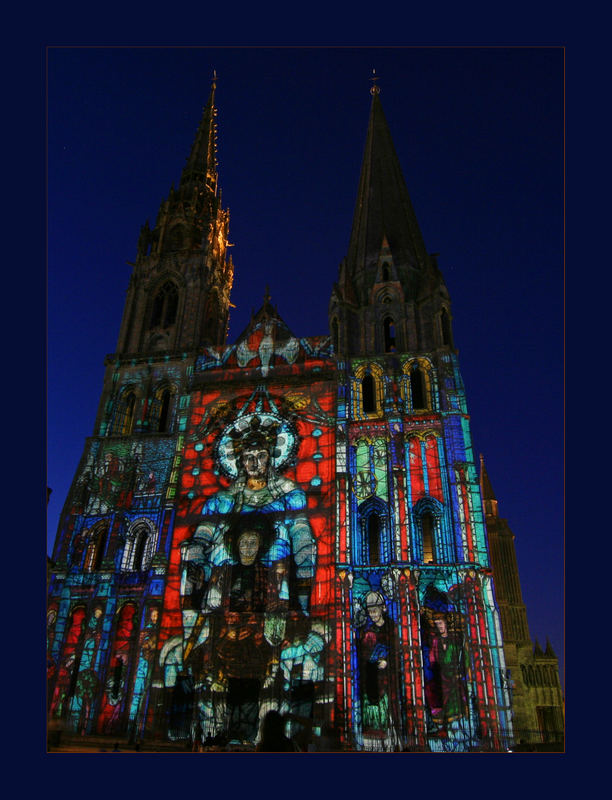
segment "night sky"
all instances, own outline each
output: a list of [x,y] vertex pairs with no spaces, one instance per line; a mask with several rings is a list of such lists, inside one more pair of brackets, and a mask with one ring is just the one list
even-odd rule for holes
[[563,597],[564,502],[563,491],[563,51],[559,48],[55,48],[48,50],[48,245],[47,484],[52,490],[48,508],[48,551],[50,555],[61,510],[87,438],[92,432],[102,385],[104,356],[114,352],[139,231],[147,218],[153,226],[161,202],[178,182],[208,96],[213,69],[217,72],[219,182],[224,207],[230,207],[230,235],[235,271],[229,339],[232,343],[262,303],[266,285],[281,316],[297,336],[326,334],[328,297],[348,244],[370,105],[370,78],[375,68],[384,110],[428,251],[435,252],[452,300],[453,330],[467,395],[476,459],[482,453],[500,508],[514,534],[531,635],[545,645],[547,637],[563,663]]

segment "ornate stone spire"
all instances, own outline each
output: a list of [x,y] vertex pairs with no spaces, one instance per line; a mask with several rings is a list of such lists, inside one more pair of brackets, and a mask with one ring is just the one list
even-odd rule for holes
[[140,231],[136,260],[128,293],[117,349],[117,353],[170,352],[208,345],[222,345],[226,342],[234,267],[229,252],[229,210],[222,208],[218,180],[216,154],[216,118],[215,95],[217,77],[215,72],[212,80],[210,93],[177,189],[172,186],[166,199],[162,199],[153,230],[147,221]]
[[382,107],[378,79],[374,72],[371,89],[372,101],[353,221],[346,262],[346,277],[356,288],[360,303],[367,303],[367,294],[376,277],[378,263],[384,236],[388,241],[390,252],[397,269],[399,279],[406,290],[412,282],[413,273],[423,273],[430,263]]
[[207,103],[203,110],[202,116],[191,151],[181,176],[180,188],[190,186],[194,183],[204,183],[209,190],[216,194],[218,175],[217,171],[216,128],[216,120],[217,110],[215,106],[215,94],[217,79],[216,71],[214,71],[209,98]]

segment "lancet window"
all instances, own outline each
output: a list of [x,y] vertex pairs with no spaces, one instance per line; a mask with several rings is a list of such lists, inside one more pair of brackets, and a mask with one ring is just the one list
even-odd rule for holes
[[108,523],[102,523],[92,529],[86,551],[84,566],[85,572],[90,572],[99,571],[102,567],[102,563],[105,553],[108,536]]
[[126,544],[122,561],[122,569],[126,571],[139,570],[145,570],[149,568],[154,553],[155,543],[155,531],[146,521],[138,521],[130,529],[127,536]]
[[136,393],[132,390],[126,390],[121,395],[117,403],[111,429],[111,434],[118,435],[129,435],[132,433],[134,424],[136,403],[137,398]]
[[173,387],[164,386],[157,389],[150,405],[149,418],[149,427],[152,432],[161,433],[166,433],[172,431],[172,420],[174,408],[174,402],[175,392]]
[[154,299],[153,304],[150,321],[150,328],[161,327],[165,328],[169,327],[175,323],[178,309],[178,291],[176,285],[171,281],[166,281],[157,293]]
[[396,330],[394,320],[390,317],[386,317],[383,322],[384,334],[384,346],[385,352],[391,352],[396,350]]

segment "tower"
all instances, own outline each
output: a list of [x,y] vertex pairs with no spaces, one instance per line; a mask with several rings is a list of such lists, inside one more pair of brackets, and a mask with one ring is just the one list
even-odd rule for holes
[[120,730],[135,740],[144,730],[144,704],[150,702],[154,649],[157,644],[178,480],[176,459],[182,443],[181,431],[185,423],[180,411],[186,400],[194,356],[204,344],[223,345],[226,339],[233,265],[228,253],[229,212],[222,207],[216,164],[215,79],[177,189],[173,186],[161,206],[152,230],[147,220],[140,232],[115,353],[106,357],[103,387],[92,436],[88,440],[63,511],[54,550],[55,560],[48,613],[49,665],[48,703],[51,721],[81,733],[97,734]]
[[49,715],[72,733],[164,740],[182,747],[189,738],[226,740],[235,747],[253,747],[262,718],[272,709],[288,715],[292,735],[304,745],[320,743],[332,731],[347,749],[384,751],[410,748],[432,751],[503,750],[513,737],[509,689],[482,504],[463,389],[451,328],[450,300],[434,256],[426,252],[375,86],[350,243],[329,303],[330,334],[296,338],[265,290],[263,304],[234,343],[225,343],[234,265],[227,256],[229,216],[222,207],[215,161],[215,81],[179,185],[162,203],[154,228],[142,227],[115,354],[107,358],[99,412],[61,516],[49,585]]
[[371,108],[348,252],[340,266],[338,280],[333,289],[329,307],[330,327],[337,352],[348,355],[365,355],[396,352],[429,351],[452,347],[451,334],[450,299],[434,256],[427,253],[381,104],[379,87],[373,84]]
[[227,335],[229,300],[233,277],[233,265],[228,253],[229,212],[221,207],[216,158],[215,79],[189,156],[183,169],[178,188],[171,187],[168,197],[161,204],[154,227],[150,229],[148,219],[142,227],[138,241],[137,254],[128,290],[117,348],[117,355],[169,352],[192,350],[205,343],[223,346]]
[[[394,747],[392,728],[401,728],[399,707],[382,709],[380,696],[401,697],[411,713],[406,715],[404,735],[412,747],[437,751],[475,746],[480,737],[501,738],[508,732],[509,707],[504,660],[464,390],[452,338],[449,296],[434,256],[427,253],[385,119],[378,87],[373,85],[370,115],[349,247],[329,304],[330,329],[337,357],[339,395],[337,418],[337,505],[339,509],[340,560],[346,561],[345,613],[354,618],[351,646],[356,655],[352,701],[352,727],[358,730],[360,747],[374,750]],[[403,664],[376,670],[366,641],[378,635],[382,651],[403,653]]]
[[480,459],[480,483],[485,512],[491,559],[502,628],[506,661],[512,689],[512,701],[514,723],[519,735],[519,743],[528,747],[536,743],[562,743],[564,728],[564,708],[559,676],[558,660],[548,641],[544,652],[537,641],[533,646],[529,633],[526,607],[523,601],[513,534],[506,519],[499,515],[498,503],[481,454]]

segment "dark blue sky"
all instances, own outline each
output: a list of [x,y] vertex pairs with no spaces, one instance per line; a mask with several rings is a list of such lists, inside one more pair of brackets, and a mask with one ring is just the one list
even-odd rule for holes
[[563,289],[563,51],[559,48],[95,48],[55,48],[48,50],[48,485],[53,491],[48,508],[50,553],[59,516],[87,436],[91,435],[102,385],[104,356],[115,350],[122,310],[140,227],[148,218],[153,226],[160,202],[178,181],[209,93],[213,68],[218,72],[219,179],[224,204],[231,210],[230,235],[236,269],[229,341],[233,341],[262,302],[266,284],[282,317],[297,336],[327,333],[327,301],[348,243],[370,104],[369,78],[376,69],[383,105],[426,245],[437,254],[452,299],[453,327],[471,416],[476,459],[482,452],[501,508],[514,533],[531,633],[544,645],[548,635],[558,656],[563,659]]

